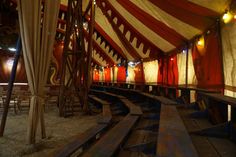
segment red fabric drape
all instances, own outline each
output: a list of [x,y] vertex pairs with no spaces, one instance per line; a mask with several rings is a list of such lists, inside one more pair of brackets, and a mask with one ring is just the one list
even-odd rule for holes
[[144,74],[143,67],[143,63],[138,64],[135,68],[135,72],[134,70],[135,74],[135,83],[142,84],[146,83],[145,82]]
[[222,55],[220,42],[219,37],[219,35],[216,30],[211,30],[211,33],[207,35],[204,38],[205,44],[206,45],[202,46],[197,45],[197,43],[193,45],[192,51],[192,55],[194,67],[198,83],[198,87],[205,88],[219,88],[223,87],[223,78]]
[[105,82],[111,82],[111,69],[110,68],[106,68],[104,69],[105,77]]
[[219,15],[216,13],[208,9],[186,1],[187,0],[164,0],[166,1],[160,0],[148,0],[169,14],[184,22],[189,24],[201,30],[204,30],[212,24],[215,21],[208,17],[210,16],[216,17]]
[[117,82],[126,82],[126,68],[124,66],[120,66],[119,68],[118,66],[117,77]]
[[161,58],[158,62],[159,69],[158,74],[158,82],[156,83],[161,84],[167,84],[167,59],[165,58]]
[[99,80],[99,70],[94,70],[93,73],[93,80],[94,82],[98,82]]
[[177,55],[174,55],[174,56],[167,58],[163,58],[158,61],[159,70],[158,73],[158,82],[157,82],[158,84],[171,85],[178,85],[178,72],[177,59]]
[[153,17],[138,7],[130,1],[126,0],[117,0],[124,8],[143,23],[145,25],[161,36],[172,44],[176,46],[178,46],[183,43],[182,42],[187,40],[186,38],[177,32],[173,29],[169,27],[160,21],[157,20]]
[[168,77],[167,75],[167,81],[168,79],[167,84],[170,85],[178,85],[178,72],[177,59],[177,55],[175,55],[170,57],[169,57],[167,61],[167,64],[165,65],[169,65],[166,67],[168,68],[167,73]]

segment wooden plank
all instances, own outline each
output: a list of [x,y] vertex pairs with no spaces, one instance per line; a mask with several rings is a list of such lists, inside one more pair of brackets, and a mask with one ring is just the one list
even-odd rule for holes
[[110,103],[97,97],[93,95],[89,95],[89,99],[90,98],[97,102],[101,104],[103,109],[102,110],[102,115],[99,117],[98,122],[100,124],[106,123],[104,124],[106,124],[111,122],[112,116],[111,110],[110,107]]
[[89,98],[92,99],[97,102],[101,104],[110,104],[110,103],[97,97],[93,95],[89,95]]
[[229,104],[233,107],[236,107],[236,98],[223,95],[215,93],[201,93],[203,92],[199,93],[200,94],[207,97],[213,98],[213,99],[224,103]]
[[135,104],[130,101],[127,99],[121,99],[122,102],[129,108],[131,116],[132,115],[142,115],[143,113],[140,107],[135,105]]
[[177,105],[178,103],[165,97],[161,96],[154,96],[153,98],[158,101],[159,101],[163,104],[172,105]]
[[105,94],[111,96],[116,97],[120,99],[126,99],[126,97],[119,95],[108,92],[102,92]]
[[106,134],[89,150],[82,156],[85,157],[110,157],[118,150],[120,145],[121,145],[125,138],[131,130],[137,121],[139,117],[137,116],[133,116],[129,114],[127,116],[114,127]]
[[133,131],[129,137],[129,138],[124,146],[125,149],[128,149],[134,147],[145,145],[152,143],[154,143],[154,145],[155,145],[157,137],[157,132],[150,131],[144,130],[135,130],[137,131]]
[[110,105],[108,104],[103,104],[103,111],[102,116],[98,121],[98,123],[110,123],[112,118],[112,113],[111,112]]
[[166,105],[162,105],[161,107],[161,111],[160,122],[158,139],[157,148],[157,154],[158,156],[167,157],[179,156],[184,157],[197,157],[198,155],[187,132],[182,120],[179,115],[177,110],[175,106]]
[[50,156],[57,157],[69,157],[71,155],[84,145],[89,141],[94,138],[96,138],[96,135],[102,132],[107,126],[108,125],[102,124],[98,124],[82,133],[72,139],[75,139],[58,150],[52,153]]

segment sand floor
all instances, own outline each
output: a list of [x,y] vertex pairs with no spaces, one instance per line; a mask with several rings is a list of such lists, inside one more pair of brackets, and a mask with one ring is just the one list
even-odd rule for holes
[[[92,115],[84,115],[83,113],[79,113],[72,117],[62,118],[58,116],[58,111],[56,107],[52,107],[45,112],[45,118],[47,138],[41,140],[39,132],[37,135],[36,145],[34,147],[30,146],[26,144],[26,133],[28,121],[28,111],[21,112],[16,115],[10,110],[5,130],[4,137],[0,138],[0,157],[19,157],[17,156],[38,157],[47,156],[57,148],[65,144],[78,134],[83,132],[95,125],[97,121],[98,115],[90,116]],[[1,117],[2,112],[0,112]]]

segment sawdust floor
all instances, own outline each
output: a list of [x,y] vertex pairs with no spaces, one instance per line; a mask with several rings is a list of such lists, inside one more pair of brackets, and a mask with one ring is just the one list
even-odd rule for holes
[[[45,119],[47,138],[41,140],[39,132],[37,135],[36,145],[33,147],[26,144],[26,136],[28,117],[28,112],[26,111],[19,113],[16,115],[10,110],[5,130],[4,137],[0,138],[0,157],[16,157],[20,156],[33,157],[38,157],[47,156],[56,149],[65,144],[72,139],[76,135],[85,131],[89,128],[95,125],[97,121],[98,115],[84,115],[82,112],[77,114],[72,117],[62,118],[58,116],[58,109],[55,107],[51,107],[51,109],[47,109],[45,115]],[[0,112],[0,116],[2,116],[2,112]]]

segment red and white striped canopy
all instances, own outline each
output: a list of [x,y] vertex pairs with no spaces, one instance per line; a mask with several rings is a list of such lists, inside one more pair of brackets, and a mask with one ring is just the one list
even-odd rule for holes
[[[222,15],[229,4],[231,0],[96,0],[97,5],[96,9],[95,18],[96,21],[94,37],[95,45],[93,58],[101,65],[104,66],[114,64],[118,64],[123,59],[129,60],[152,59],[177,49],[183,48],[190,40],[206,31],[209,27],[215,23],[217,18],[218,18]],[[87,7],[89,0],[83,0],[83,9]],[[62,0],[63,5],[67,5],[67,0]],[[106,54],[102,55],[98,54],[97,51],[101,51]]]

